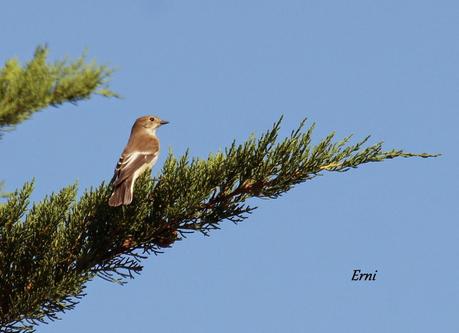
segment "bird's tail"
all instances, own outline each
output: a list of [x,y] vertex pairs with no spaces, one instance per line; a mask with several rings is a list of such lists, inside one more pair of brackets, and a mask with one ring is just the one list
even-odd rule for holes
[[120,184],[115,187],[113,192],[108,202],[109,206],[115,207],[118,206],[123,205],[127,205],[131,203],[133,198],[132,189],[132,184],[133,180],[132,178],[128,178]]

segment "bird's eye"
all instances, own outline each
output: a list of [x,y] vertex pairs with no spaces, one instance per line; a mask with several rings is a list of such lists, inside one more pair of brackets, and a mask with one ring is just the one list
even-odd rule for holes
[[153,122],[154,120],[155,122],[155,118],[154,117],[150,117],[149,120]]

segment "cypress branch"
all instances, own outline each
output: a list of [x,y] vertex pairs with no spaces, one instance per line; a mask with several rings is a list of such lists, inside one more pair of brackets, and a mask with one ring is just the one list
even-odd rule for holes
[[212,154],[205,160],[189,157],[188,152],[178,159],[170,152],[158,178],[152,179],[148,171],[136,181],[134,201],[128,206],[113,208],[106,204],[112,190],[105,182],[96,188],[87,190],[77,201],[76,185],[69,186],[37,203],[27,210],[34,183],[28,183],[11,195],[6,204],[0,207],[0,332],[33,332],[35,324],[57,319],[59,314],[73,308],[83,296],[86,283],[97,276],[112,282],[122,284],[142,271],[142,260],[152,253],[158,254],[178,240],[182,240],[190,233],[198,231],[207,236],[225,220],[238,223],[246,219],[255,208],[249,198],[275,199],[296,185],[328,172],[344,172],[370,162],[378,162],[398,157],[433,157],[439,155],[406,153],[400,150],[382,151],[382,142],[364,147],[369,137],[355,144],[349,144],[350,136],[334,143],[334,132],[314,146],[310,143],[314,125],[303,131],[305,121],[286,138],[278,142],[281,119],[258,139],[252,135],[242,144],[233,143],[225,151]]
[[94,62],[88,63],[84,54],[73,62],[66,60],[57,61],[51,64],[47,64],[48,48],[40,45],[35,51],[33,58],[22,67],[17,59],[7,60],[4,67],[0,69],[0,137],[4,131],[12,128],[19,123],[29,118],[35,112],[50,106],[58,106],[66,102],[75,103],[81,100],[88,99],[95,93],[107,97],[117,96],[117,94],[108,89],[108,81],[113,71],[107,67],[98,65]]

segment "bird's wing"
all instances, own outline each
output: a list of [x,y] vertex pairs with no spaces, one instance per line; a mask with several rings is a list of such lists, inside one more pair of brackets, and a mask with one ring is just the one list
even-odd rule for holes
[[113,185],[116,186],[120,184],[125,180],[131,176],[139,169],[143,167],[147,164],[149,165],[153,163],[154,159],[158,156],[158,152],[152,153],[136,152],[128,154],[122,154],[118,162],[116,167],[113,181]]

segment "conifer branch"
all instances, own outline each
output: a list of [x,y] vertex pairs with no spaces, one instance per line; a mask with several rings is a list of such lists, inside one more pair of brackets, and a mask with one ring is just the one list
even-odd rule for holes
[[304,122],[286,138],[279,141],[280,120],[258,139],[252,136],[245,142],[239,145],[234,142],[225,151],[212,154],[205,160],[189,157],[188,152],[178,159],[169,153],[158,179],[152,179],[148,172],[137,180],[133,204],[112,209],[107,203],[111,190],[109,185],[102,183],[98,188],[90,189],[77,201],[76,186],[71,186],[36,203],[28,210],[33,184],[29,183],[11,195],[7,203],[0,207],[0,332],[32,332],[37,323],[56,319],[59,313],[72,309],[84,293],[86,283],[97,276],[109,281],[122,284],[142,271],[142,262],[151,253],[158,254],[178,240],[183,240],[189,233],[198,231],[207,236],[225,220],[238,223],[246,219],[254,210],[252,198],[275,199],[296,185],[328,172],[344,172],[370,162],[378,162],[398,157],[433,157],[438,155],[406,153],[400,150],[382,151],[382,142],[364,147],[368,139],[349,145],[350,136],[335,143],[333,132],[314,146],[311,142],[314,125],[303,132]]
[[43,46],[38,46],[33,57],[25,66],[21,66],[17,59],[7,60],[3,68],[0,68],[0,138],[3,132],[12,128],[19,123],[29,118],[35,112],[50,106],[58,106],[66,102],[75,103],[81,100],[88,99],[95,93],[106,97],[118,96],[108,88],[108,81],[113,71],[107,67],[98,65],[94,62],[88,63],[84,54],[73,62],[67,60],[57,61],[51,64],[47,64],[48,48]]

